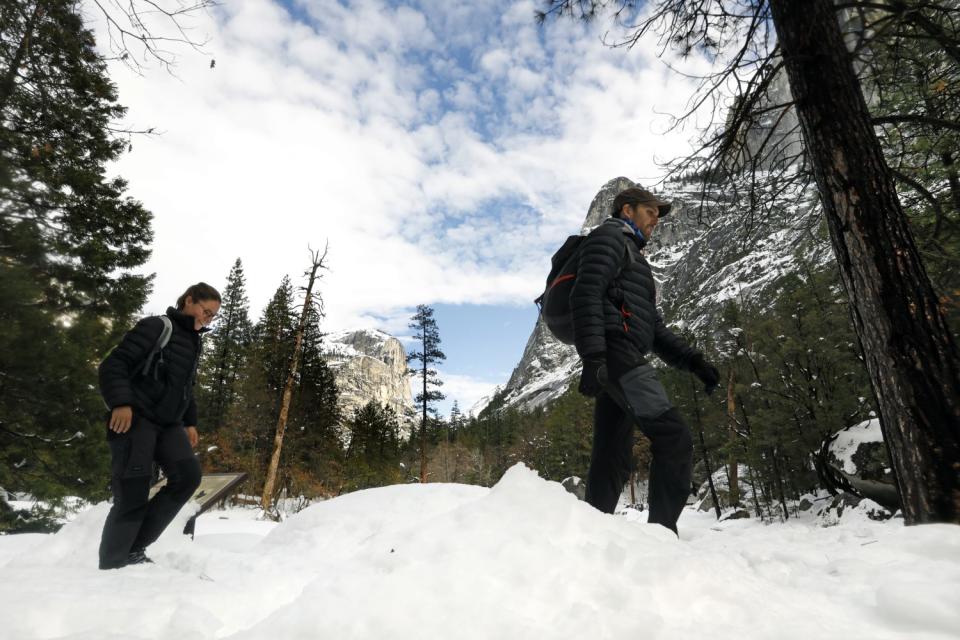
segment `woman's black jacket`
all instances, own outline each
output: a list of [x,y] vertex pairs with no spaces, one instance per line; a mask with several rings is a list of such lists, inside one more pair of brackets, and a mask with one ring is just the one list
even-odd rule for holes
[[[626,222],[616,218],[609,218],[590,233],[581,246],[579,267],[570,297],[576,348],[582,359],[605,356],[613,380],[630,369],[645,363],[645,355],[652,351],[669,365],[688,370],[691,358],[699,352],[686,344],[666,327],[656,306],[656,286],[650,266],[641,252],[645,242],[635,234]],[[633,250],[628,250],[627,242],[635,243]]]
[[201,348],[201,334],[208,329],[194,330],[194,318],[170,307],[165,314],[171,319],[173,332],[157,363],[154,376],[154,366],[148,375],[143,375],[142,371],[147,358],[159,338],[163,328],[163,320],[155,316],[141,319],[134,328],[125,334],[121,342],[99,365],[99,384],[104,401],[111,410],[118,406],[131,405],[136,413],[161,426],[195,426],[197,422],[197,409],[193,394]]

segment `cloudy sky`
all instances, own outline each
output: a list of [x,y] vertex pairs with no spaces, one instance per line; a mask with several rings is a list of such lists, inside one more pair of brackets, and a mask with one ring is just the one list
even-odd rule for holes
[[566,20],[539,27],[533,18],[537,2],[423,0],[405,3],[369,0],[225,0],[220,7],[187,23],[195,39],[207,41],[200,52],[181,48],[173,75],[149,64],[140,76],[119,64],[110,67],[132,128],[154,127],[159,135],[138,138],[115,170],[130,181],[130,192],[154,213],[155,242],[147,271],[157,273],[146,313],[160,313],[191,283],[202,279],[220,287],[236,257],[243,261],[254,319],[287,273],[297,282],[309,262],[308,248],[329,245],[328,268],[321,285],[328,331],[375,326],[402,338],[415,305],[435,306],[447,361],[442,368],[446,394],[466,408],[495,385],[504,383],[520,356],[536,316],[532,300],[542,287],[552,252],[567,235],[576,232],[597,189],[620,174],[651,185],[661,173],[655,163],[686,151],[691,130],[666,134],[669,116],[683,111],[693,86],[657,59],[658,48],[652,40],[628,50],[603,46],[603,32],[619,33],[609,19],[586,25]]

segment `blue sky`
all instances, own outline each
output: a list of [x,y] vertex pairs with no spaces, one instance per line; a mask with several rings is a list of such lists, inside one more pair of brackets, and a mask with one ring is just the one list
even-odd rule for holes
[[[131,127],[155,127],[161,135],[137,139],[116,170],[130,182],[130,193],[155,213],[153,255],[146,269],[158,275],[146,312],[159,312],[197,279],[221,284],[237,256],[244,261],[253,316],[257,316],[285,273],[297,280],[309,261],[308,247],[330,246],[329,268],[320,287],[326,303],[328,329],[379,328],[402,338],[416,304],[435,306],[447,357],[442,373],[449,378],[445,391],[465,408],[506,378],[519,358],[535,318],[533,305],[555,247],[578,228],[595,193],[609,179],[624,175],[651,185],[661,173],[655,162],[686,152],[691,131],[668,132],[669,114],[683,111],[692,89],[690,81],[667,70],[651,41],[628,50],[605,47],[600,38],[615,25],[603,18],[590,25],[561,20],[540,29],[533,19],[536,2],[499,0],[392,2],[381,0],[235,0],[193,20],[189,27],[205,44],[202,51],[181,50],[174,75],[153,68],[138,76],[118,64],[111,68]],[[701,63],[693,58],[683,63],[692,71]]]
[[479,393],[488,394],[492,389],[490,383],[501,384],[506,382],[519,360],[537,318],[537,310],[531,300],[530,305],[518,306],[505,305],[441,304],[434,308],[442,343],[441,348],[448,357],[439,369],[446,384],[440,389],[449,397],[439,405],[443,415],[448,415],[454,399],[459,398],[461,411],[468,412]]

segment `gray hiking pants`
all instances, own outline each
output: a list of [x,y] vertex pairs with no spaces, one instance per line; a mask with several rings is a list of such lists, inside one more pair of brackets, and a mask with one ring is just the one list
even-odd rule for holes
[[587,481],[586,501],[603,512],[612,513],[631,472],[635,425],[650,439],[652,456],[649,481],[649,522],[660,524],[676,532],[676,524],[691,489],[693,443],[690,429],[670,402],[651,365],[645,364],[626,373],[597,397],[594,416],[593,447]]

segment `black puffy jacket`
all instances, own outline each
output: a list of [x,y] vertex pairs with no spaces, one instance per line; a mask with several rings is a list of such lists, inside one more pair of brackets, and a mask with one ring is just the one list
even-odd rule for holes
[[[615,379],[627,371],[644,363],[646,354],[652,351],[669,365],[688,370],[690,361],[698,352],[687,345],[667,328],[656,306],[656,287],[651,268],[641,251],[645,243],[626,222],[617,218],[609,218],[590,233],[581,246],[580,262],[570,299],[573,321],[576,349],[583,359],[605,353],[611,376]],[[627,242],[636,243],[633,251],[628,251]]]
[[156,377],[142,374],[144,364],[162,332],[163,324],[160,318],[155,316],[141,319],[134,328],[125,334],[121,342],[99,365],[99,381],[101,393],[107,406],[112,409],[118,406],[130,405],[145,418],[163,426],[195,426],[197,421],[197,409],[193,394],[201,348],[201,336],[207,329],[194,330],[194,318],[170,307],[165,314],[171,319],[173,330],[169,341],[162,353],[162,360],[157,368]]

